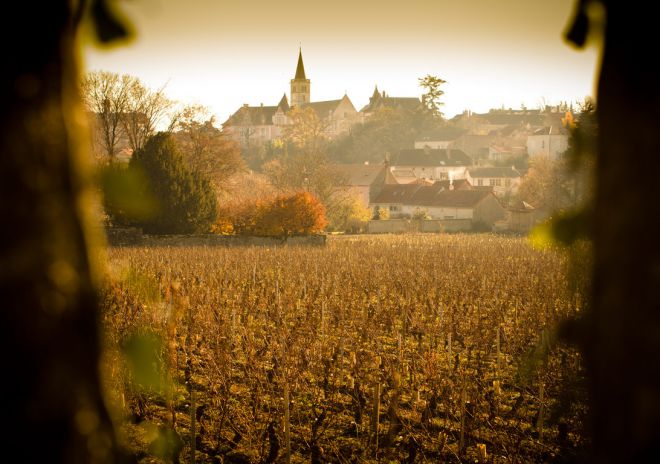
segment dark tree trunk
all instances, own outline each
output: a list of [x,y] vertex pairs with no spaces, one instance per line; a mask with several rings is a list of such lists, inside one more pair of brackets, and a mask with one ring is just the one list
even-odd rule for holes
[[591,385],[594,462],[656,462],[660,440],[660,254],[658,220],[660,216],[660,105],[659,90],[657,16],[649,12],[647,3],[603,0],[607,15],[603,61],[598,87],[599,151],[594,226],[595,263],[593,289],[593,304],[588,314],[585,352]]
[[99,381],[99,343],[97,301],[90,268],[86,214],[83,196],[87,190],[77,165],[81,152],[81,131],[77,128],[82,112],[78,107],[74,12],[71,5],[77,3],[64,0],[53,0],[45,2],[12,2],[3,7],[3,70],[0,74],[0,254],[0,336],[4,361],[2,368],[3,456],[17,456],[17,462],[116,462],[114,434],[103,402]]

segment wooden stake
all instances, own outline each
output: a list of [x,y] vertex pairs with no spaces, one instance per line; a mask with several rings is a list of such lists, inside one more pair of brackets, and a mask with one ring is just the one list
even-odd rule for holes
[[465,447],[465,420],[466,408],[465,410],[466,396],[465,381],[463,381],[462,391],[461,395],[460,406],[460,427],[459,450],[459,456],[463,455]]
[[544,412],[544,384],[545,383],[541,382],[539,388],[539,413],[537,425],[538,433],[539,437],[539,441],[543,442]]
[[496,373],[496,377],[499,378],[500,370],[501,366],[500,365],[500,359],[501,355],[500,348],[500,326],[498,325],[496,330],[496,353],[497,357],[496,362],[496,367],[497,371]]
[[373,400],[372,427],[372,434],[374,446],[374,456],[377,456],[378,450],[378,430],[380,410],[380,399],[381,387],[379,381],[374,385],[373,392],[374,397]]
[[285,448],[286,464],[290,463],[291,457],[291,446],[290,423],[290,412],[289,405],[290,401],[289,394],[289,387],[288,382],[285,382],[284,387],[284,422],[285,444]]
[[195,464],[196,460],[196,407],[195,394],[194,389],[192,385],[192,379],[190,382],[190,418],[191,424],[190,429],[191,445],[190,443],[191,448],[190,463]]

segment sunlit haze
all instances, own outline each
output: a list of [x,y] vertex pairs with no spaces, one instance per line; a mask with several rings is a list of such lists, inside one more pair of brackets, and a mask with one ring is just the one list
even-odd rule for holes
[[172,99],[209,106],[221,123],[245,102],[251,105],[276,105],[284,92],[289,97],[289,81],[294,75],[299,45],[302,49],[307,76],[311,81],[311,100],[316,101],[339,99],[347,92],[357,110],[366,104],[376,85],[391,96],[418,97],[422,93],[417,80],[428,73],[446,79],[443,111],[448,117],[467,109],[479,112],[494,108],[538,107],[542,101],[549,104],[580,100],[592,94],[597,62],[597,50],[575,51],[564,42],[562,35],[573,8],[574,0],[471,0],[467,1],[415,0],[394,3],[341,0],[323,3],[297,0],[274,2],[220,2],[209,0],[169,1],[143,0],[118,3],[137,30],[137,38],[129,45],[102,51],[87,45],[85,51],[86,69],[111,71],[135,75],[152,87],[166,86],[166,92]]

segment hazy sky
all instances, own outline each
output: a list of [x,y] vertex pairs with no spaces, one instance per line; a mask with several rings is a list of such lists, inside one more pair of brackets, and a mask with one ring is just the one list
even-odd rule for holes
[[548,103],[576,100],[592,94],[597,57],[596,50],[576,51],[563,42],[562,35],[576,0],[411,0],[391,2],[364,0],[296,0],[227,2],[211,0],[133,0],[117,2],[138,31],[132,44],[108,50],[85,47],[86,68],[90,70],[108,70],[137,76],[150,86],[157,87],[167,84],[167,94],[174,99],[209,106],[222,122],[244,103],[276,105],[285,91],[289,99],[289,81],[295,73],[299,44],[302,48],[307,77],[311,80],[311,101],[338,99],[346,92],[358,110],[367,103],[375,84],[392,96],[419,96],[418,78],[430,73],[449,81],[444,86],[444,112],[449,117],[464,110],[485,111],[493,107],[536,107],[543,98]]

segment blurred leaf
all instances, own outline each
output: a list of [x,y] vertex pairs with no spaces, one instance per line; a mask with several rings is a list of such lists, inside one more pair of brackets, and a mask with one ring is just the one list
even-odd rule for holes
[[137,168],[129,168],[114,166],[110,166],[101,170],[100,181],[104,196],[104,203],[111,214],[116,214],[130,220],[150,218],[154,216],[158,208],[157,200],[145,187],[147,183],[146,176]]
[[129,266],[121,275],[121,283],[140,301],[146,303],[156,303],[160,301],[161,295],[160,289],[157,282],[152,278],[145,274],[140,272],[134,268]]
[[93,0],[91,7],[91,15],[98,39],[102,43],[109,43],[119,39],[123,39],[129,37],[129,30],[124,20],[120,19],[118,13],[110,5],[110,0]]
[[517,375],[518,380],[524,385],[530,381],[533,375],[540,365],[547,363],[551,349],[556,345],[557,339],[557,334],[556,329],[550,332],[543,330],[537,344],[526,354],[528,355],[522,357],[521,361],[518,366]]
[[178,462],[178,458],[182,448],[183,442],[178,433],[173,429],[165,425],[159,425],[152,423],[147,423],[145,426],[146,435],[150,442],[149,447],[149,453],[156,457],[169,461],[173,461]]
[[585,0],[580,0],[576,2],[576,7],[572,23],[566,34],[566,39],[578,47],[583,47],[586,42],[589,30],[589,21],[585,9]]
[[590,238],[590,227],[589,214],[584,210],[569,213],[565,213],[553,219],[551,223],[552,231],[552,235],[555,240],[565,245],[569,245],[580,239]]
[[156,334],[150,333],[143,334],[132,334],[125,339],[123,346],[124,353],[128,361],[130,369],[136,384],[141,387],[157,391],[162,391],[164,386],[161,374],[163,364],[160,355],[162,348],[162,340]]
[[552,226],[550,221],[547,221],[541,224],[540,224],[533,228],[528,237],[533,248],[538,249],[544,249],[549,247],[555,244],[553,237],[552,230]]

